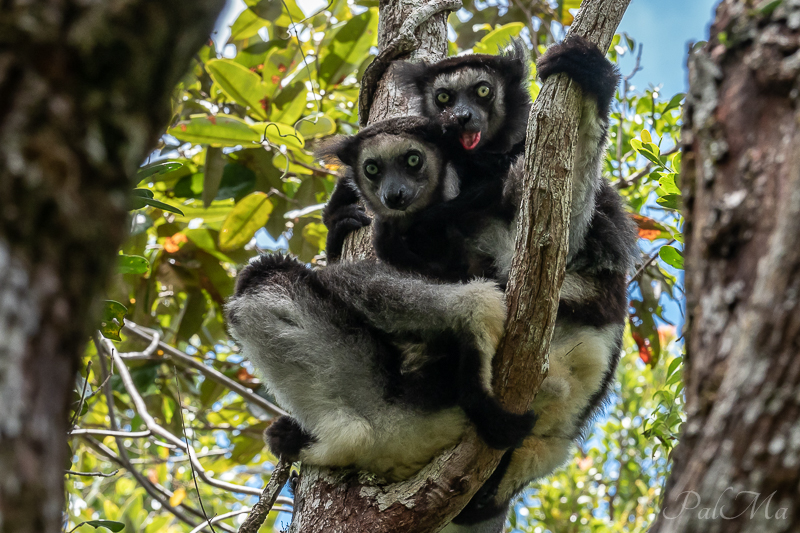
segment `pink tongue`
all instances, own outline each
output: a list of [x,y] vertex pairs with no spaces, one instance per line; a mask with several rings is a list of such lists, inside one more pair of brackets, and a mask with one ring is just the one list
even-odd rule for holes
[[475,148],[479,143],[481,138],[481,134],[479,130],[478,132],[468,132],[462,133],[459,140],[465,150],[471,150]]

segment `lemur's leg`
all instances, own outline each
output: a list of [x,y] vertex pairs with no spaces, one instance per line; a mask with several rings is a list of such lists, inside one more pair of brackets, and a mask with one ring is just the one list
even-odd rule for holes
[[340,259],[346,237],[352,232],[369,225],[371,221],[364,208],[358,203],[359,197],[355,189],[355,185],[347,178],[340,178],[322,214],[322,221],[328,229],[326,244],[326,255],[329,263]]
[[584,102],[579,126],[573,176],[572,209],[570,228],[570,238],[569,261],[582,246],[594,210],[595,194],[601,183],[601,167],[606,145],[610,106],[620,77],[617,69],[594,44],[579,36],[571,36],[563,42],[550,47],[537,63],[538,73],[542,80],[559,73],[564,73],[581,86],[584,93]]
[[458,378],[459,388],[459,403],[476,427],[482,439],[492,447],[502,449],[517,445],[532,431],[536,418],[533,412],[517,414],[508,411],[493,397],[491,384],[492,376],[491,362],[504,328],[506,310],[503,294],[494,282],[476,281],[465,284],[446,284],[431,282],[412,275],[405,275],[386,265],[369,262],[338,264],[318,272],[323,281],[329,276],[336,280],[337,288],[347,295],[347,305],[353,306],[364,318],[366,322],[382,331],[399,334],[412,333],[428,336],[447,331],[455,332],[460,337]]

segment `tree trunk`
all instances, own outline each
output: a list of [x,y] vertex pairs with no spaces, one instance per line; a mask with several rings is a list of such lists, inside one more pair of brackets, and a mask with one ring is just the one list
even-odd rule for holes
[[[546,374],[547,358],[566,261],[571,180],[581,102],[581,91],[562,74],[547,80],[530,114],[526,152],[525,195],[507,297],[510,309],[506,337],[494,360],[495,391],[506,407],[516,412],[526,411]],[[297,488],[291,533],[402,533],[425,533],[438,531],[460,511],[497,466],[503,452],[489,449],[470,428],[459,446],[440,455],[410,480],[386,486],[372,484],[366,479],[319,468],[304,468]],[[569,32],[582,35],[606,51],[630,0],[585,0]],[[372,121],[406,112],[407,104],[387,74],[381,82],[370,117]],[[380,45],[386,45],[408,13],[434,0],[401,4],[381,0]],[[446,41],[445,26],[434,19],[421,27],[419,34],[423,40],[435,36],[438,52],[432,53],[430,44],[420,51],[420,59],[434,60],[444,56]],[[371,252],[371,242],[364,231],[347,245],[356,247],[347,258],[363,257]]]
[[772,532],[800,530],[800,356],[800,314],[797,307],[800,288],[800,139],[797,80],[800,73],[800,6],[793,1],[754,10],[752,1],[724,0],[718,8],[708,44],[690,55],[690,85],[682,140],[684,148],[682,180],[685,202],[687,325],[685,387],[688,420],[674,455],[674,463],[660,514],[652,532]]
[[69,461],[65,442],[73,379],[98,307],[97,301],[126,230],[127,200],[136,168],[146,156],[170,117],[170,95],[192,56],[207,39],[223,1],[112,0],[107,2],[10,0],[0,4],[0,407],[0,532],[60,532],[64,507],[64,470]]

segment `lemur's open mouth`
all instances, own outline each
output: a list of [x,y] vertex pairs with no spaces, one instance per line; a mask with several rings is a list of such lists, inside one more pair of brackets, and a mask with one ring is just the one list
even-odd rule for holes
[[460,135],[459,140],[462,146],[466,150],[473,150],[479,143],[481,139],[481,131],[475,132],[464,132]]

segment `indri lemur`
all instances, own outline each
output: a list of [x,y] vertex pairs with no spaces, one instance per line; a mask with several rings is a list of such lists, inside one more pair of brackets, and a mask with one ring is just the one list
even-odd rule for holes
[[268,445],[277,456],[323,466],[350,466],[376,473],[393,482],[408,477],[430,461],[435,454],[460,440],[466,420],[473,422],[481,438],[489,445],[503,450],[520,444],[536,422],[533,413],[515,414],[504,410],[491,393],[491,361],[504,327],[505,307],[503,295],[492,282],[476,281],[465,284],[437,283],[374,261],[338,264],[317,271],[282,255],[264,255],[253,261],[239,274],[235,294],[226,306],[230,329],[245,355],[259,369],[267,387],[292,417],[279,417],[267,430]]
[[[502,194],[502,182],[514,157],[524,151],[525,129],[531,101],[528,90],[527,50],[521,41],[513,41],[510,48],[498,55],[477,54],[448,58],[432,65],[400,63],[395,71],[399,82],[411,99],[412,113],[428,118],[443,137],[437,143],[459,178],[458,197],[428,210],[418,222],[420,226],[434,227],[444,220],[463,215],[465,211],[472,213],[498,203]],[[323,213],[323,220],[329,230],[326,251],[329,262],[339,259],[346,236],[351,232],[370,223],[370,218],[358,204],[358,192],[351,175],[346,174],[339,182]]]
[[[616,69],[587,41],[574,37],[549,49],[538,63],[541,79],[563,72],[580,84],[586,96],[580,124],[575,166],[568,263],[550,355],[550,371],[532,407],[540,417],[532,433],[518,449],[508,452],[493,476],[446,531],[500,532],[509,502],[528,482],[550,473],[570,457],[573,441],[580,438],[606,397],[618,361],[627,306],[626,276],[635,257],[635,232],[616,192],[600,174],[606,140],[609,108],[618,79]],[[479,210],[470,218],[480,222],[467,226],[457,217],[443,221],[443,226],[418,228],[421,233],[413,234],[414,225],[449,201],[447,195],[417,196],[413,185],[406,201],[394,205],[382,197],[369,192],[400,182],[401,167],[387,173],[379,166],[367,169],[363,139],[356,137],[333,142],[341,159],[351,167],[350,178],[378,219],[375,244],[378,255],[388,262],[413,269],[413,264],[405,261],[406,254],[387,245],[389,235],[403,234],[426,274],[436,276],[435,264],[467,268],[456,276],[451,269],[442,278],[468,277],[476,265],[503,283],[507,278],[514,249],[515,214],[518,208],[523,163],[521,157],[508,173],[499,214],[495,202],[482,202],[489,212]],[[438,234],[457,238],[437,246],[416,246],[411,236],[425,233],[426,228]],[[384,155],[407,154],[403,145],[383,142],[384,152],[373,149],[368,156],[372,162]],[[479,182],[494,176],[464,176],[470,170],[463,167],[456,173],[460,181]],[[436,94],[443,88],[434,83],[420,86],[420,94]],[[465,252],[460,263],[449,256],[454,250]],[[446,80],[466,79],[457,71],[448,73]],[[427,159],[437,159],[441,150],[420,154]],[[390,131],[391,123],[372,127]],[[465,149],[475,141],[467,139]],[[396,229],[393,234],[381,226]]]

